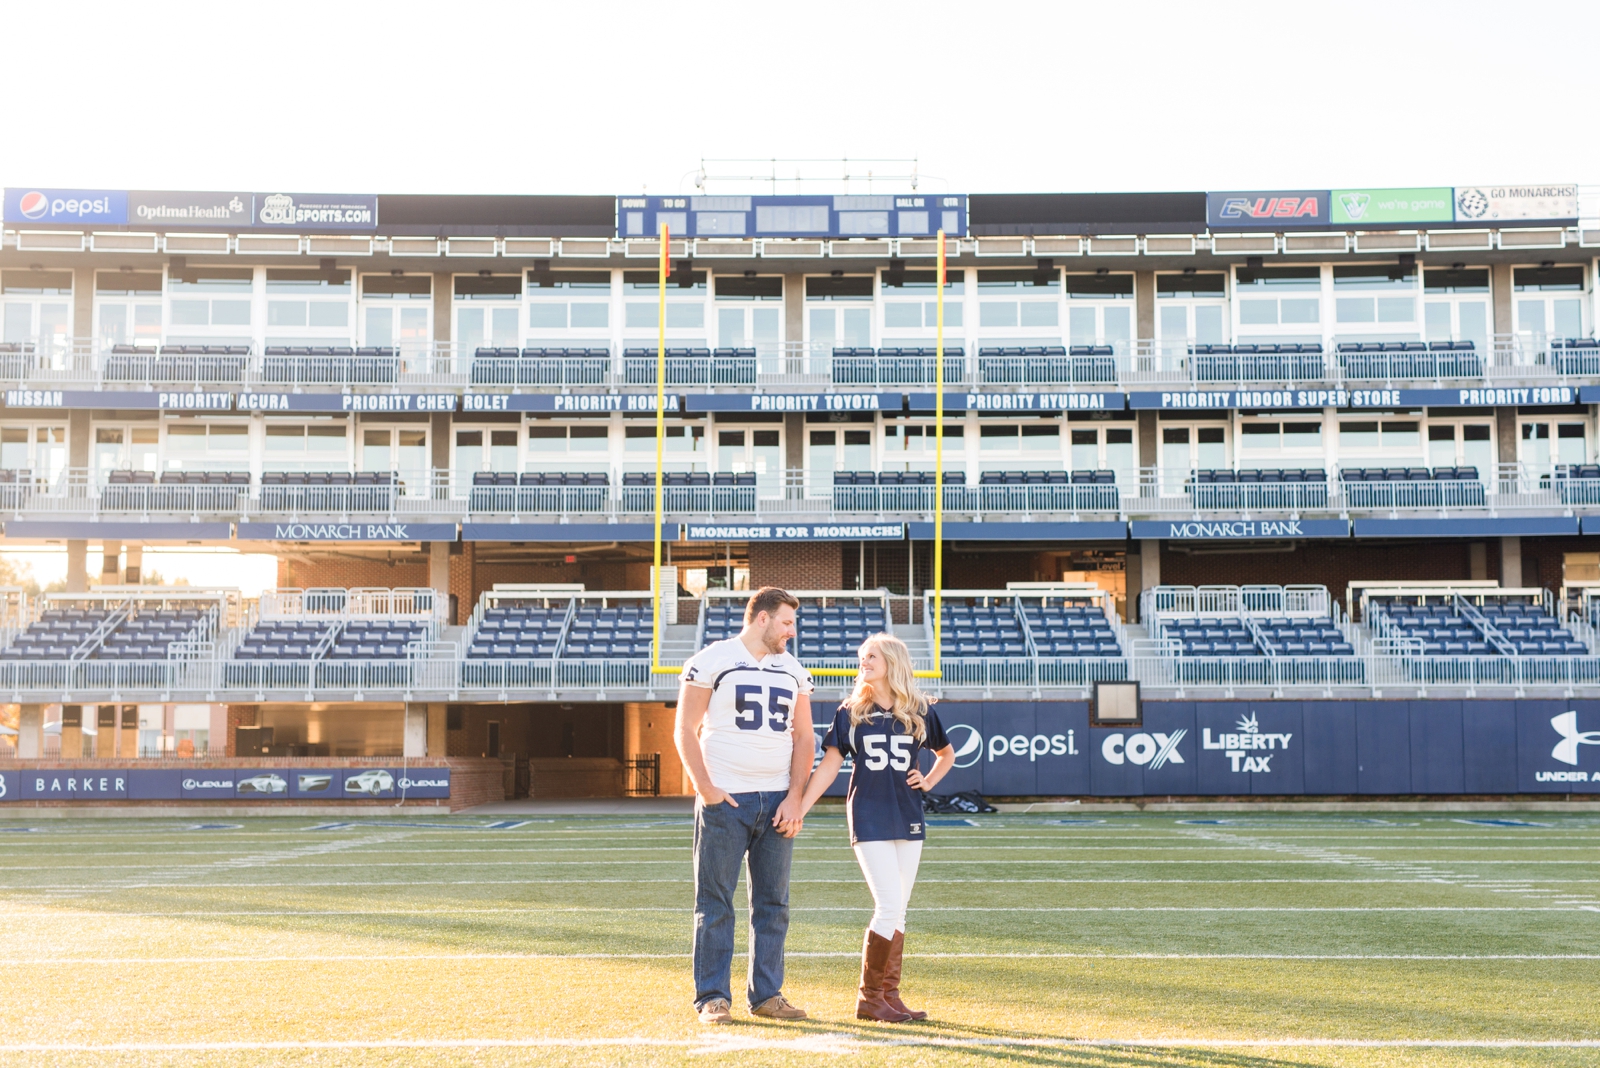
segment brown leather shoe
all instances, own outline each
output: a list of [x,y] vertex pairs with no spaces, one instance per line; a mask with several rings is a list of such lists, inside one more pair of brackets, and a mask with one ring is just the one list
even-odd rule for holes
[[912,1021],[927,1019],[928,1015],[927,1011],[911,1010],[899,998],[899,983],[901,974],[905,935],[903,931],[896,931],[891,943],[891,948],[883,979],[883,1001],[898,1012],[906,1013]]
[[755,1016],[783,1020],[799,1020],[808,1018],[806,1011],[791,1004],[780,994],[772,997],[751,1009],[751,1014]]
[[896,1023],[905,1022],[911,1019],[911,1015],[894,1008],[885,1002],[883,988],[885,971],[893,943],[869,929],[865,936],[857,1011],[857,1018],[882,1022]]
[[731,1024],[733,1020],[730,1003],[727,999],[719,998],[713,998],[702,1005],[698,1011],[699,1021],[704,1024]]

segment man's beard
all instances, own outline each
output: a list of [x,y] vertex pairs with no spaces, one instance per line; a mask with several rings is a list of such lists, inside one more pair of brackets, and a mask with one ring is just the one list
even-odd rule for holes
[[783,636],[764,636],[763,641],[770,654],[782,654],[785,650],[787,638]]

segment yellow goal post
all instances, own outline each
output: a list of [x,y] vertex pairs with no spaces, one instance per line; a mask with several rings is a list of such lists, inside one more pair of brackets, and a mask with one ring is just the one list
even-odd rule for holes
[[[914,671],[916,678],[942,679],[941,658],[942,643],[943,456],[945,397],[945,360],[944,355],[945,291],[947,271],[946,233],[939,229],[937,236],[935,379],[935,462],[933,556],[933,630],[932,669]],[[669,271],[670,229],[661,227],[658,272],[658,322],[656,428],[656,464],[654,486],[654,509],[652,589],[653,621],[651,674],[681,674],[682,666],[661,664],[663,527],[664,523],[664,457],[666,354],[665,335],[666,290]],[[814,677],[852,677],[857,673],[855,668],[809,668]],[[908,578],[908,594],[914,587],[914,555]],[[915,606],[908,607],[908,620]]]

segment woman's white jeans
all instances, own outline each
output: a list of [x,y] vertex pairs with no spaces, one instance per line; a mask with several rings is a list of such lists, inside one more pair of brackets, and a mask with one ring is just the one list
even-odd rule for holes
[[904,931],[907,907],[916,878],[923,842],[907,840],[857,842],[853,847],[876,906],[868,928],[886,939],[892,939],[896,931]]

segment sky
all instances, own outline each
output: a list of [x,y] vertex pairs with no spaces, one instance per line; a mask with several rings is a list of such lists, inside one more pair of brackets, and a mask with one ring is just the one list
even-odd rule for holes
[[[877,160],[874,173],[918,171],[925,192],[1047,192],[1369,187],[1600,181],[1600,154],[1587,67],[1570,49],[1600,29],[1600,4],[1550,2],[1531,8],[1468,2],[1212,3],[803,3],[301,3],[260,5],[153,3],[0,4],[7,100],[0,108],[0,185],[73,188],[383,193],[688,194],[704,159]],[[272,556],[147,552],[146,568],[256,592],[276,579]],[[64,552],[7,552],[45,583],[65,574]],[[784,164],[782,173],[842,174],[844,163]],[[755,167],[711,163],[712,173],[747,173]]]
[[0,109],[0,181],[9,186],[374,193],[689,193],[702,158],[916,159],[926,192],[1212,190],[1596,181],[1600,167],[1588,66],[1570,50],[1600,27],[1600,4],[1551,2],[1532,7],[1468,2],[1212,3],[685,3],[318,3],[251,5],[144,3],[0,6],[9,102]]

